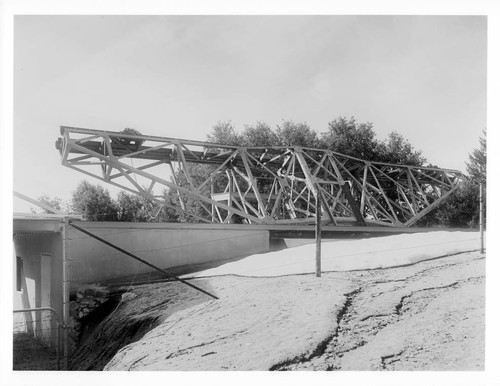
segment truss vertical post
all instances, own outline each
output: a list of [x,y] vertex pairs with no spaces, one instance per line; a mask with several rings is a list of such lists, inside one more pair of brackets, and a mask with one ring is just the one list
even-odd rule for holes
[[70,324],[70,291],[71,287],[70,276],[70,271],[71,257],[68,257],[68,226],[70,223],[69,218],[64,218],[61,226],[62,242],[62,302],[63,302],[62,307],[62,343],[63,369],[69,370],[70,360],[69,332]]
[[480,232],[481,244],[480,249],[480,253],[483,254],[484,252],[484,226],[483,205],[483,185],[481,181],[480,186],[480,190],[479,199],[480,203],[479,208],[479,214]]
[[[63,165],[168,207],[182,211],[185,215],[203,222],[231,223],[236,215],[242,217],[246,223],[254,224],[269,223],[302,223],[312,224],[316,215],[312,209],[315,198],[319,197],[318,206],[335,226],[347,226],[358,223],[408,227],[437,206],[461,183],[462,175],[459,171],[427,167],[371,162],[327,150],[285,146],[279,146],[270,148],[233,146],[173,138],[129,134],[63,126],[56,147],[60,152]],[[171,189],[179,203],[167,204],[154,195],[153,187]],[[218,183],[210,190],[207,185],[218,181],[217,176],[225,172],[228,177],[227,198],[217,191]],[[172,179],[160,178],[151,168],[167,162],[172,170]],[[209,165],[201,185],[192,173],[194,164]],[[122,144],[120,140],[135,140],[141,143],[141,147],[132,149]],[[151,183],[147,189],[137,183],[132,175],[140,177]],[[273,177],[277,196],[270,195],[269,188]],[[194,205],[204,212],[189,212],[189,205]],[[398,190],[399,198],[392,197],[394,185]],[[130,162],[136,159],[140,164],[136,167]],[[240,184],[240,179],[248,184],[248,189]]]

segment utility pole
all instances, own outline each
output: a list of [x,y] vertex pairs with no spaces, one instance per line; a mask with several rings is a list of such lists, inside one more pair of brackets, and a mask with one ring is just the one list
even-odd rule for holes
[[484,226],[483,205],[483,184],[484,183],[480,182],[480,191],[479,198],[480,202],[479,209],[480,213],[479,214],[480,232],[481,242],[480,253],[483,254],[484,252]]
[[315,230],[316,242],[316,277],[321,277],[321,207],[320,192],[318,188],[315,201],[316,207],[316,226]]

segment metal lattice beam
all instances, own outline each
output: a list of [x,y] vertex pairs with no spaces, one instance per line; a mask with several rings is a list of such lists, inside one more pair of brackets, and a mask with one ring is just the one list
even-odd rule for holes
[[[130,135],[114,132],[68,127],[61,127],[61,135],[56,144],[62,156],[61,164],[141,196],[158,204],[182,210],[189,216],[203,222],[266,224],[314,224],[318,209],[324,213],[323,220],[334,225],[372,225],[409,227],[438,205],[457,189],[463,177],[459,171],[454,170],[370,162],[330,151],[299,147],[239,147],[203,142],[143,135]],[[166,203],[163,196],[154,192],[156,188],[169,190],[177,203],[173,205]],[[319,209],[315,204],[318,197]]]

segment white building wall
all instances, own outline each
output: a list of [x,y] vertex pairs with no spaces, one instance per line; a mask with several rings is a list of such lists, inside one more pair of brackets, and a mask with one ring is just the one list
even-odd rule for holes
[[[269,251],[269,232],[264,230],[236,229],[229,227],[225,229],[209,224],[128,223],[106,222],[75,222],[75,224],[161,268],[165,268],[209,262]],[[98,241],[70,226],[68,230],[68,257],[71,261],[70,271],[72,284],[79,283],[97,282],[124,276],[151,272],[151,268],[116,250]]]

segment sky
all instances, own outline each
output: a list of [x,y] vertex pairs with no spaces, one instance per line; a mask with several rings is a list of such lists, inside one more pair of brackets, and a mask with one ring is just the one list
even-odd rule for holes
[[[239,130],[260,120],[274,128],[284,120],[306,122],[318,133],[325,132],[330,121],[342,116],[373,124],[378,139],[383,140],[392,130],[400,133],[434,165],[463,171],[470,152],[479,146],[479,138],[486,127],[487,16],[94,16],[71,16],[15,15],[14,20],[14,79],[13,190],[33,198],[47,195],[69,200],[73,191],[81,180],[105,184],[63,166],[55,146],[62,125],[117,131],[131,126],[144,134],[203,140],[216,122],[230,120]],[[15,198],[14,212],[27,212],[33,205]],[[113,195],[118,191],[113,187],[106,186]]]

